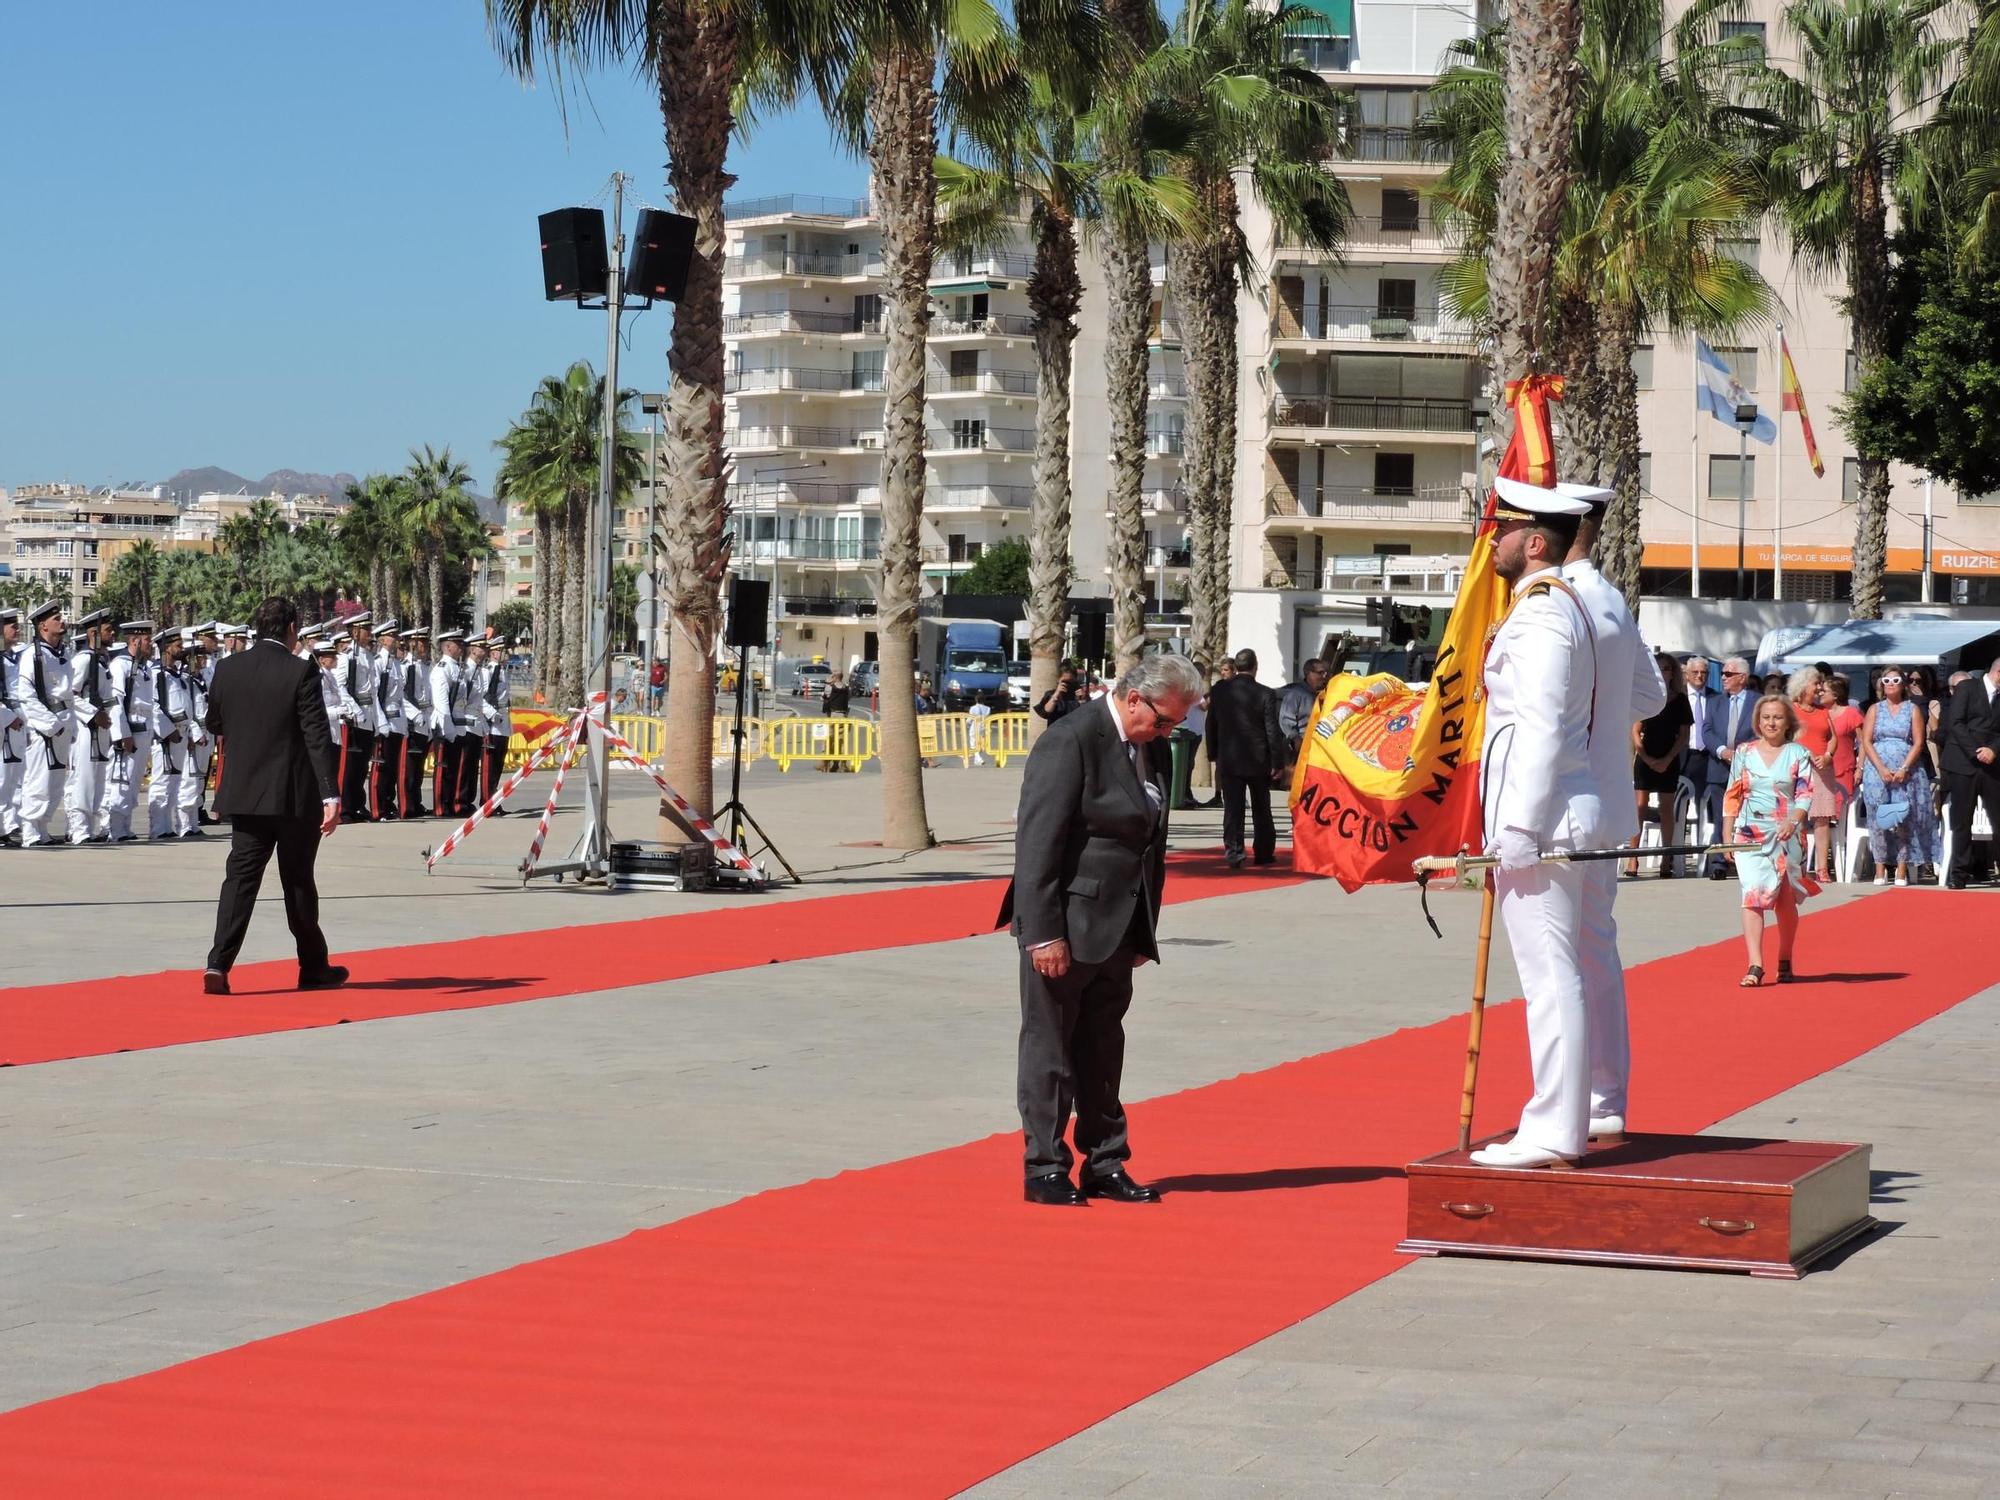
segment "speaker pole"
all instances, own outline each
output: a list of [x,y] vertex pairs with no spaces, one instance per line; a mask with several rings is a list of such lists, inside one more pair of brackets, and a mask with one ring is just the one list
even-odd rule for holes
[[[600,459],[600,477],[594,559],[598,594],[599,647],[602,653],[606,727],[612,712],[613,555],[615,531],[615,464],[618,411],[620,327],[624,298],[623,278],[626,242],[622,217],[623,172],[613,172],[613,238],[608,266],[606,291],[608,327]],[[592,836],[583,854],[586,872],[608,876],[610,867],[609,772],[611,757],[607,740],[600,729],[596,741],[597,763],[591,768],[598,788]]]

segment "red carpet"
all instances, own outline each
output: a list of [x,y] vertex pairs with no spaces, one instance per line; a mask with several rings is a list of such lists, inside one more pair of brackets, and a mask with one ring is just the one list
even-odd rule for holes
[[[486,936],[334,955],[353,971],[349,985],[336,992],[298,993],[294,960],[245,964],[233,970],[231,997],[203,995],[199,969],[0,990],[0,1066],[15,1065],[607,990],[790,961],[957,939],[991,930],[1006,881],[987,879],[888,891],[764,903],[746,895],[743,907],[602,924]],[[1165,898],[1171,904],[1298,883],[1287,866],[1229,871],[1217,853],[1174,855]],[[281,923],[280,914],[267,907],[256,920]]]
[[[1018,1142],[1012,1135],[765,1194],[650,1231],[0,1417],[0,1493],[41,1496],[949,1495],[1350,1294],[1400,1265],[1404,1164],[1453,1138],[1464,1029],[1457,1019],[1137,1105],[1135,1168],[1172,1190],[1155,1209],[1036,1210],[1018,1202]],[[1636,1125],[1649,1130],[1693,1131],[1846,1061],[2000,980],[2000,961],[1961,940],[1991,910],[1986,897],[1899,893],[1805,919],[1799,985],[1739,992],[1740,944],[1728,941],[1633,970]],[[1492,1013],[1481,1124],[1503,1129],[1527,1092],[1520,1005]]]

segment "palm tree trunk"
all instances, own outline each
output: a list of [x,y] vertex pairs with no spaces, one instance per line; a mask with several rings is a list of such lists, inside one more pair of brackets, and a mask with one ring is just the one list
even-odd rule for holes
[[1111,648],[1119,675],[1139,659],[1145,643],[1145,522],[1142,497],[1145,464],[1149,341],[1153,295],[1149,247],[1144,228],[1113,218],[1103,237],[1103,261],[1108,302],[1105,361],[1110,424],[1109,529],[1107,556],[1111,602]]
[[[672,0],[658,6],[659,79],[671,185],[681,210],[696,219],[695,245],[685,294],[676,306],[669,357],[669,399],[664,432],[666,560],[663,590],[671,619],[665,775],[679,793],[702,812],[713,811],[714,658],[720,623],[719,594],[728,559],[728,509],[722,436],[723,416],[722,260],[726,242],[721,203],[734,178],[725,165],[734,122],[730,102],[736,76],[740,8],[694,0]],[[662,838],[679,839],[662,820]]]
[[552,685],[551,664],[559,645],[555,622],[558,613],[552,606],[551,594],[555,573],[551,565],[554,542],[554,529],[550,512],[538,507],[533,514],[534,544],[531,608],[533,641],[533,688],[537,701],[546,701]]
[[586,619],[586,570],[588,563],[587,519],[591,501],[588,495],[573,492],[566,498],[564,520],[563,651],[558,682],[560,701],[565,711],[574,711],[586,703],[586,687],[588,626]]
[[[1848,256],[1853,344],[1858,365],[1864,371],[1885,355],[1891,313],[1888,287],[1889,251],[1882,169],[1875,163],[1865,163],[1856,170],[1855,217]],[[1890,483],[1888,464],[1876,454],[1859,455],[1856,527],[1851,588],[1853,618],[1880,619],[1883,612]]]
[[[1498,182],[1495,224],[1486,261],[1497,376],[1503,384],[1541,367],[1548,350],[1548,303],[1561,213],[1571,180],[1582,0],[1506,0],[1507,157]],[[1503,401],[1496,409],[1496,440],[1503,452],[1514,431],[1511,410]]]
[[[1038,367],[1038,391],[1029,560],[1030,704],[1038,704],[1058,682],[1066,634],[1073,500],[1070,477],[1071,357],[1082,294],[1074,221],[1044,204],[1037,214],[1035,262],[1027,288],[1033,315]],[[1030,734],[1037,736],[1047,725],[1039,716],[1030,716]]]
[[1561,478],[1582,483],[1597,483],[1608,461],[1607,440],[1612,414],[1607,404],[1609,399],[1600,366],[1607,353],[1601,341],[1597,307],[1582,295],[1568,291],[1558,298],[1553,356],[1555,372],[1564,376],[1565,390],[1557,412],[1561,427],[1557,456]]
[[443,594],[444,557],[442,542],[434,542],[427,547],[426,557],[431,623],[431,638],[435,641],[444,629],[442,608]]
[[1601,446],[1602,464],[1593,480],[1611,485],[1615,492],[1602,523],[1597,549],[1598,565],[1605,577],[1622,592],[1635,615],[1640,605],[1641,499],[1639,476],[1640,433],[1638,387],[1632,364],[1638,336],[1638,308],[1629,302],[1611,298],[1597,312],[1599,338],[1591,382],[1600,400],[1596,430]]
[[925,362],[930,309],[928,287],[935,242],[935,59],[930,51],[897,42],[875,64],[869,102],[869,158],[881,211],[885,273],[884,448],[880,484],[883,530],[879,614],[880,684],[880,760],[883,776],[885,848],[927,848],[934,840],[928,826],[911,683],[915,674],[917,598],[921,584],[921,523],[924,486]]

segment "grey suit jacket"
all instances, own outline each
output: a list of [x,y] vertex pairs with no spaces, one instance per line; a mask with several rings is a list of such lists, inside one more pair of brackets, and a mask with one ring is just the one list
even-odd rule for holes
[[1157,962],[1155,935],[1165,871],[1167,770],[1155,744],[1139,745],[1142,768],[1161,794],[1160,813],[1155,816],[1111,718],[1112,708],[1102,699],[1062,717],[1040,737],[1028,759],[1017,817],[1015,869],[998,918],[1026,949],[1056,939],[1067,939],[1074,962],[1098,963],[1112,957],[1140,917],[1136,950]]

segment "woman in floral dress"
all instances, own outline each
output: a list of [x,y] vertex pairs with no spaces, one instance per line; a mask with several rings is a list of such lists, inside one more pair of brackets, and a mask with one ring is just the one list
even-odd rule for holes
[[1931,788],[1926,751],[1926,723],[1918,706],[1906,696],[1906,682],[1901,672],[1890,668],[1878,680],[1879,699],[1869,708],[1863,734],[1865,760],[1863,786],[1871,850],[1876,866],[1875,884],[1886,885],[1893,864],[1896,885],[1909,886],[1912,865],[1920,863],[1928,847],[1927,827],[1931,820]]
[[1803,832],[1814,792],[1814,764],[1806,749],[1792,740],[1798,723],[1791,702],[1780,694],[1760,699],[1752,718],[1758,737],[1740,750],[1732,760],[1732,778],[1725,795],[1725,813],[1738,845],[1734,857],[1743,893],[1743,930],[1750,962],[1741,986],[1758,987],[1764,982],[1763,952],[1764,912],[1773,912],[1778,930],[1777,982],[1792,979],[1792,954],[1797,931],[1799,901],[1820,892],[1805,858]]

